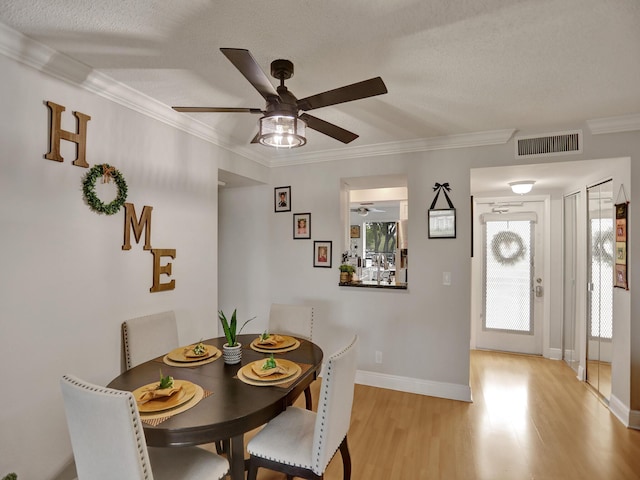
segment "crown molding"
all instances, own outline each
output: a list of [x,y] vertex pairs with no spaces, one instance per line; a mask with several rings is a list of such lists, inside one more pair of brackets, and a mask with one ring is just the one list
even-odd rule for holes
[[239,148],[229,142],[213,128],[197,120],[175,111],[168,106],[106,75],[15,30],[0,22],[0,53],[19,62],[51,76],[114,102],[125,107],[216,145],[224,149],[268,167],[269,163],[266,158],[247,148]]
[[[288,166],[359,158],[441,150],[505,144],[511,139],[517,129],[509,129],[442,136],[361,146],[300,153],[283,152],[274,156],[261,153],[251,146],[237,146],[214,128],[188,116],[176,112],[166,105],[95,70],[91,67],[51,48],[19,32],[0,22],[0,54],[8,57],[42,72],[180,130],[266,167]],[[640,130],[640,114],[589,120],[587,124],[593,134],[598,134]]]
[[640,114],[632,114],[628,115],[588,120],[586,122],[592,134],[603,134],[623,132],[634,131],[640,130]]
[[447,149],[476,147],[478,146],[499,145],[507,143],[515,133],[516,129],[499,130],[442,136],[405,141],[392,142],[355,147],[349,147],[318,152],[310,152],[288,156],[282,160],[276,159],[271,161],[271,166],[281,166],[295,164],[304,164],[358,158],[419,152]]

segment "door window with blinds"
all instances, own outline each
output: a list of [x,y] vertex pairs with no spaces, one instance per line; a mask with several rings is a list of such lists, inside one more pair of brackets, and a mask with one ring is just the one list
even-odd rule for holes
[[485,220],[484,259],[484,280],[485,284],[483,326],[484,330],[490,330],[526,334],[534,334],[532,317],[533,307],[533,253],[534,223],[530,218],[512,220]]

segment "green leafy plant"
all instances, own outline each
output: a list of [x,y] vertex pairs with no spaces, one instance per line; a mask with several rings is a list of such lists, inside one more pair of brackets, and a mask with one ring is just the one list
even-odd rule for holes
[[205,355],[207,352],[206,346],[203,343],[201,339],[193,348],[192,350],[194,354],[194,355],[199,356]]
[[10,473],[5,476],[2,480],[17,480],[17,475],[14,473]]
[[232,347],[237,345],[236,337],[240,334],[247,323],[256,318],[255,316],[245,321],[242,325],[239,331],[236,332],[237,328],[237,312],[235,308],[232,315],[230,321],[228,321],[223,311],[221,309],[218,313],[223,329],[227,342],[228,346]]
[[158,389],[163,389],[172,388],[174,385],[174,381],[173,377],[169,376],[163,376],[161,369],[160,371],[160,382],[157,388]]
[[274,357],[273,353],[272,353],[269,358],[267,358],[265,362],[262,366],[262,370],[266,370],[274,368],[278,367],[277,366],[276,361]]
[[355,268],[352,265],[348,264],[341,264],[339,268],[340,272],[353,273],[355,272]]

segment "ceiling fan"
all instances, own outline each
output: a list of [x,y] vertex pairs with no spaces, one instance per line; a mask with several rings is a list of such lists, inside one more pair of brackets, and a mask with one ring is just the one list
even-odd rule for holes
[[377,209],[374,207],[369,207],[363,206],[366,204],[362,204],[359,207],[350,209],[351,212],[353,212],[357,213],[362,216],[366,216],[371,212],[379,213],[383,213],[386,211]]
[[251,142],[269,146],[291,148],[306,144],[305,129],[307,127],[329,136],[346,144],[356,139],[358,135],[326,121],[302,112],[374,96],[387,93],[386,86],[380,77],[370,79],[300,99],[296,98],[285,86],[284,81],[293,75],[294,67],[291,61],[282,59],[274,60],[271,64],[271,75],[281,82],[276,89],[247,49],[221,48],[220,50],[266,100],[266,106],[264,110],[257,108],[193,107],[171,107],[176,111],[189,113],[206,112],[234,113],[233,112],[260,114],[264,116],[260,119],[260,130]]

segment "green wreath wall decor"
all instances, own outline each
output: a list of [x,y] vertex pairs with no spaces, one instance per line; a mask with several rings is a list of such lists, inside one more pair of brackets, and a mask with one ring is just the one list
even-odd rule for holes
[[[103,213],[107,215],[112,215],[118,212],[125,202],[127,197],[127,185],[123,176],[116,168],[106,164],[99,164],[91,168],[84,179],[83,184],[83,192],[85,200],[91,209],[99,213]],[[97,196],[95,190],[95,183],[99,177],[103,177],[103,183],[109,183],[112,178],[115,181],[118,191],[116,198],[110,203],[105,205]]]
[[[492,253],[497,262],[503,265],[513,265],[524,257],[526,249],[522,237],[516,233],[511,231],[502,231],[495,235],[492,241]],[[509,255],[503,255],[503,247],[510,249],[512,244],[515,243],[516,247]]]

